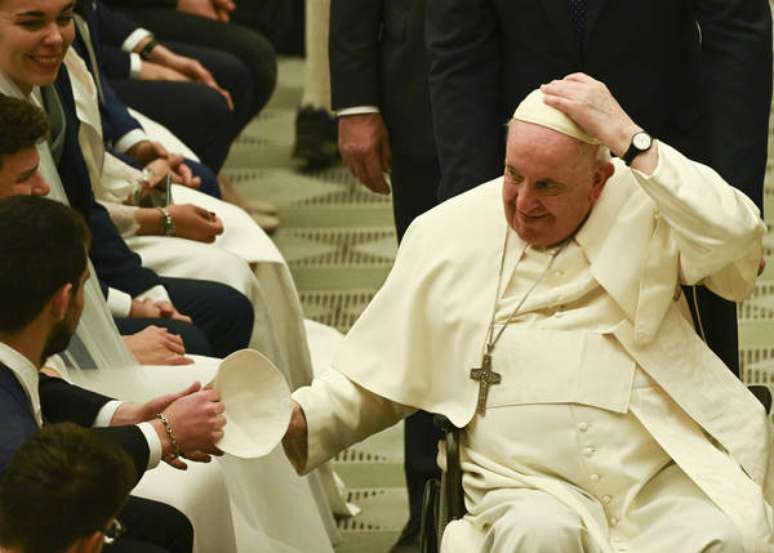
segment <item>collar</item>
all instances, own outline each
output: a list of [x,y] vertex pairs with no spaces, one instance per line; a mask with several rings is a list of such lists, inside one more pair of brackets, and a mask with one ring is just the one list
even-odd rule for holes
[[11,347],[4,343],[0,342],[0,362],[6,365],[14,374],[19,381],[27,396],[32,406],[33,412],[38,426],[42,426],[42,417],[39,390],[38,391],[39,377],[38,368],[28,359],[23,355]]

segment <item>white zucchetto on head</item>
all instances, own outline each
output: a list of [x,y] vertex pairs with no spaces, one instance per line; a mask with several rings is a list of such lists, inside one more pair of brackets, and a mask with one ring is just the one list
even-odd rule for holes
[[544,95],[539,89],[535,89],[518,105],[513,115],[513,119],[539,125],[556,131],[586,143],[595,145],[600,142],[586,133],[570,118],[562,112],[544,103]]

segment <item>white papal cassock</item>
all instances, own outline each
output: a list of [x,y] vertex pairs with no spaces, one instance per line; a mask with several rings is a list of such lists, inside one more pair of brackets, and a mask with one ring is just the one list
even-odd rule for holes
[[753,290],[765,228],[753,203],[707,167],[693,162],[660,142],[658,167],[649,177],[614,160],[615,171],[586,221],[559,253],[549,271],[508,326],[493,354],[493,369],[502,375],[502,382],[490,388],[485,416],[475,413],[479,384],[469,378],[470,369],[480,365],[496,289],[504,238],[509,233],[501,291],[496,310],[497,330],[549,263],[553,250],[530,249],[506,224],[501,199],[502,179],[497,179],[444,203],[418,219],[408,231],[388,280],[347,337],[330,371],[293,395],[305,411],[309,428],[308,470],[351,443],[392,424],[417,408],[443,414],[463,430],[461,453],[468,515],[447,527],[442,552],[631,551],[641,552],[772,551],[771,427],[759,403],[695,334],[679,284],[702,283],[729,300],[740,301]]

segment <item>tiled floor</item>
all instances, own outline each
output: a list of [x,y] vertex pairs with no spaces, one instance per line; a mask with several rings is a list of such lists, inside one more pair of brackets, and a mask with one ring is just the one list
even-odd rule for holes
[[[301,96],[304,63],[300,60],[281,60],[279,86],[269,106],[247,130],[233,148],[227,164],[227,171],[246,195],[271,199],[278,204],[283,225],[276,235],[276,242],[288,261],[300,293],[306,316],[345,331],[351,326],[383,281],[394,257],[396,246],[389,199],[372,194],[356,183],[341,166],[315,173],[305,173],[290,159],[295,111]],[[406,516],[406,504],[402,468],[402,432],[399,425],[339,455],[335,467],[350,488],[353,500],[364,509],[356,518],[339,521],[346,540],[336,549],[340,553],[384,553],[396,537]],[[774,237],[770,232],[766,239],[766,250],[769,266],[761,278],[754,296],[739,308],[741,345],[740,355],[745,381],[774,383]],[[774,216],[774,163],[770,162],[766,183],[766,212]],[[769,155],[774,160],[774,148],[772,144]]]

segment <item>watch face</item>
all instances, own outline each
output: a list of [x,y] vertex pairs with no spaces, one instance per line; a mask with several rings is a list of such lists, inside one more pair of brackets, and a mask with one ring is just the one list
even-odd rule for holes
[[646,150],[651,147],[652,140],[651,136],[645,132],[640,132],[635,134],[632,140],[633,145],[639,150]]

